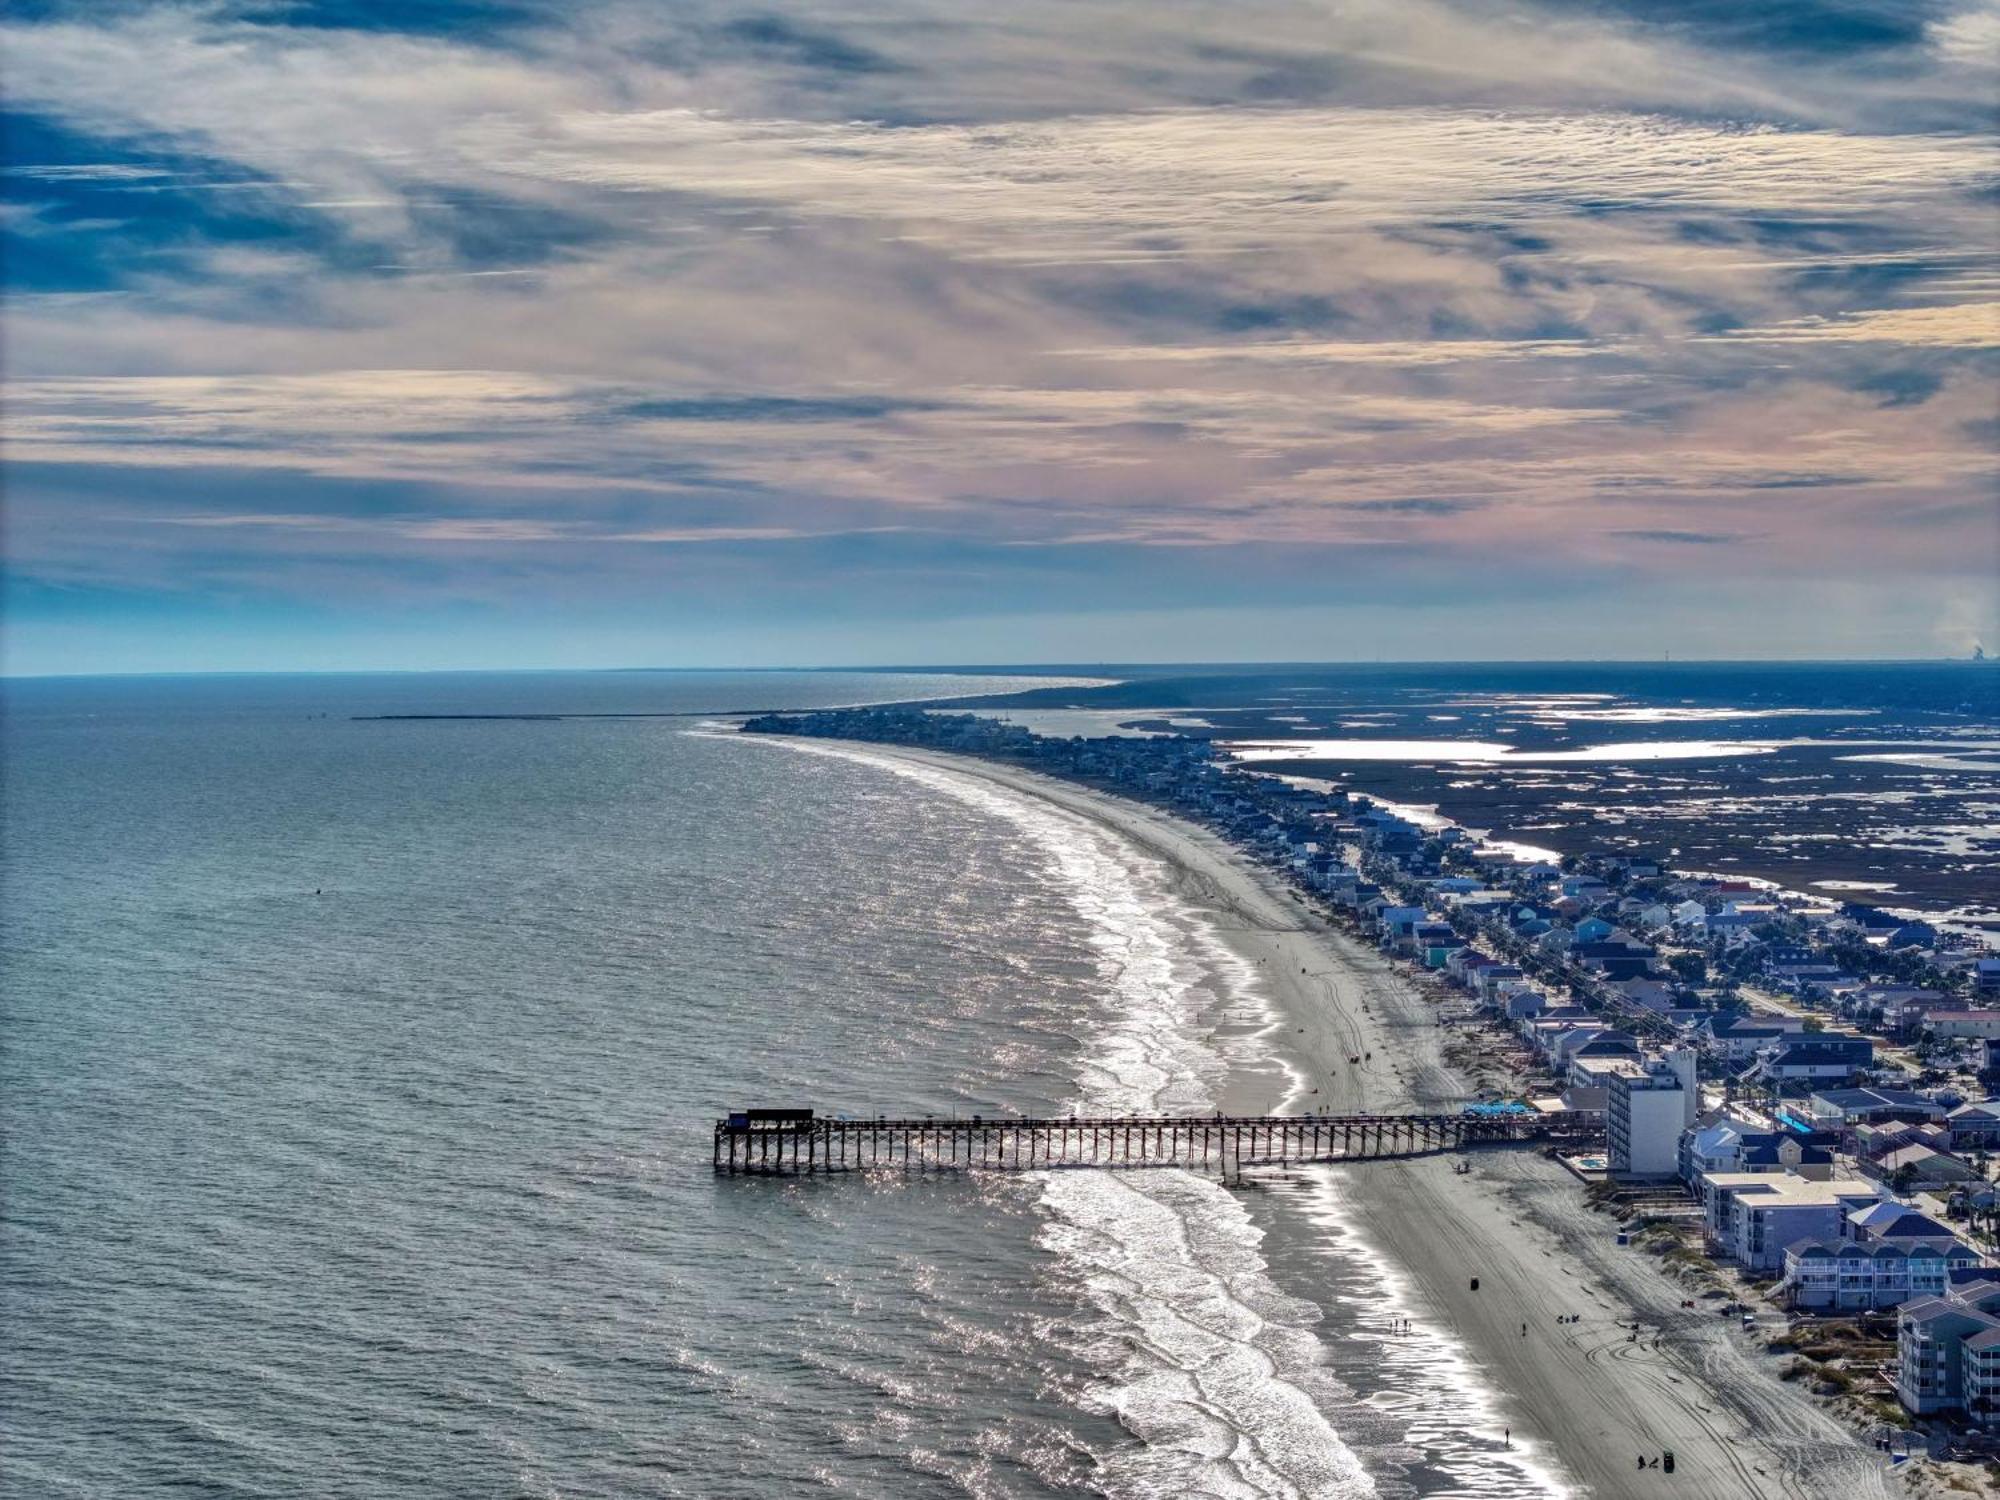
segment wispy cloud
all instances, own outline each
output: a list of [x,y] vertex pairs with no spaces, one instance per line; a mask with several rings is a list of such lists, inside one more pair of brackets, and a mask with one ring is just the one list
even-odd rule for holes
[[1743,540],[1741,534],[1670,529],[1620,529],[1614,535],[1639,541],[1702,546],[1731,544]]
[[1923,347],[1986,349],[2000,347],[2000,300],[1929,307],[1907,307],[1869,310],[1737,331],[1727,337],[1736,340],[1787,343],[1878,343]]
[[203,546],[361,569],[379,552],[385,589],[408,556],[506,557],[519,587],[656,568],[682,543],[743,543],[788,588],[855,565],[856,542],[895,551],[871,598],[1006,593],[1029,567],[1087,555],[1110,591],[1162,577],[1165,556],[1235,548],[1214,587],[1252,599],[1290,561],[1360,548],[1442,606],[1501,569],[1677,582],[1699,546],[1703,576],[1969,576],[1991,560],[1993,345],[2000,340],[2000,258],[1992,244],[1991,5],[1943,4],[1892,26],[1815,26],[1814,10],[1666,23],[1642,5],[1519,9],[1387,0],[1324,8],[1030,0],[979,20],[930,0],[833,0],[807,18],[698,1],[666,9],[613,2],[581,13],[529,8],[492,24],[293,25],[261,7],[116,8],[0,28],[34,146],[3,177],[23,288],[7,307],[14,566],[148,586]]
[[689,526],[616,530],[563,519],[467,516],[421,520],[282,513],[168,515],[146,518],[150,524],[213,530],[268,530],[356,537],[379,536],[429,543],[524,544],[559,542],[603,544],[632,542],[683,545],[797,540],[852,533],[807,530],[795,527]]

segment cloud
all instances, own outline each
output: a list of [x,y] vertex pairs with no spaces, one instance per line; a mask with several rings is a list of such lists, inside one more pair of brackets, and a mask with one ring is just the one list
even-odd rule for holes
[[1349,508],[1358,511],[1382,514],[1436,516],[1456,515],[1479,509],[1489,503],[1483,500],[1462,498],[1407,497],[1401,498],[1355,501]]
[[172,176],[170,170],[125,163],[84,163],[80,164],[50,164],[9,166],[4,170],[7,176],[42,182],[151,183]]
[[596,543],[706,544],[796,540],[846,534],[775,526],[650,527],[636,530],[604,529],[565,519],[463,516],[420,520],[281,513],[167,515],[148,518],[151,524],[211,530],[247,529],[354,536],[380,535],[420,542],[496,544],[528,544],[553,542]]
[[1972,137],[1864,136],[1834,132],[1727,127],[1661,117],[1400,109],[1208,110],[1068,118],[1058,130],[1045,124],[905,127],[728,118],[700,110],[567,114],[462,140],[467,156],[491,173],[626,192],[692,192],[808,214],[880,220],[964,254],[1003,260],[1153,260],[1248,251],[1263,242],[1317,234],[1407,230],[1453,215],[1520,224],[1575,217],[1582,202],[1595,213],[1816,213],[1836,198],[1847,216],[1930,207],[1939,214],[1986,176],[1992,163],[1982,143]]
[[1640,541],[1684,545],[1726,545],[1744,540],[1740,534],[1670,529],[1624,529],[1613,533],[1618,536]]
[[1455,364],[1479,360],[1578,358],[1612,351],[1607,343],[1583,340],[1504,340],[1449,338],[1429,340],[1351,342],[1303,339],[1218,345],[1116,346],[1065,351],[1080,358],[1132,362],[1221,362],[1356,365],[1380,368]]
[[526,589],[559,578],[666,577],[677,542],[740,542],[768,565],[816,550],[830,576],[875,546],[868,601],[1008,591],[1025,567],[1083,566],[1138,592],[1176,557],[1232,550],[1210,587],[1256,595],[1271,571],[1364,550],[1372,566],[1445,598],[1498,570],[1544,568],[1575,583],[1677,575],[1676,546],[1707,545],[1706,571],[1922,579],[1975,570],[1988,554],[1995,308],[1985,7],[1828,9],[1542,4],[1507,12],[1427,0],[1233,7],[1029,0],[981,18],[923,0],[831,0],[807,18],[696,1],[667,8],[474,5],[361,27],[337,8],[121,7],[4,27],[30,150],[4,179],[17,285],[7,307],[15,567],[153,583],[254,553],[301,588],[348,587],[373,556],[393,589],[462,549]]
[[1912,307],[1869,310],[1739,331],[1723,336],[1731,340],[1779,343],[1883,343],[1922,347],[1985,349],[2000,347],[2000,302],[1987,301],[1932,307]]

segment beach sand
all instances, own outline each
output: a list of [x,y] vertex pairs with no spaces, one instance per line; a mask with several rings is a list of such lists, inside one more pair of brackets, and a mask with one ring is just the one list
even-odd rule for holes
[[[1868,1500],[1901,1492],[1880,1455],[1776,1373],[1778,1363],[1724,1317],[1679,1307],[1686,1292],[1648,1257],[1616,1244],[1611,1220],[1586,1209],[1580,1183],[1540,1153],[1477,1153],[1471,1175],[1455,1174],[1448,1156],[1304,1170],[1339,1172],[1366,1241],[1403,1270],[1424,1322],[1456,1338],[1499,1394],[1500,1413],[1519,1443],[1549,1455],[1574,1486],[1599,1497],[1670,1495],[1712,1500],[1827,1497]],[[1277,1069],[1244,1077],[1224,1104],[1231,1111],[1457,1108],[1464,1086],[1442,1062],[1434,1009],[1390,961],[1309,911],[1283,884],[1204,829],[1141,805],[1029,772],[969,758],[874,746],[1039,796],[1102,823],[1170,864],[1183,895],[1209,910],[1230,946],[1259,966],[1284,1020],[1277,1042],[1309,1093],[1290,1098],[1295,1078]],[[1677,1472],[1638,1471],[1637,1455],[1675,1453]],[[1304,1222],[1273,1233],[1312,1234]],[[1373,1052],[1373,1060],[1355,1068],[1347,1058]]]

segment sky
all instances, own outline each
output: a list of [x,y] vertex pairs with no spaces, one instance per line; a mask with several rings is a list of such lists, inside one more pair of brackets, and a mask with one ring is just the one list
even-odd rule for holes
[[1374,658],[1918,657],[2000,651],[2000,157],[2000,0],[1353,0],[866,0],[799,4],[326,0],[154,5],[27,0],[0,27],[4,90],[6,672]]

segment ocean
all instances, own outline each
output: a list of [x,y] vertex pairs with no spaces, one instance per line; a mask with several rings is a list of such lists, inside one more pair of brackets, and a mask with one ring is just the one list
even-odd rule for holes
[[1233,1189],[1181,1172],[774,1181],[717,1179],[708,1168],[711,1120],[758,1104],[914,1114],[1211,1109],[1225,1092],[1285,1093],[1282,1051],[1258,974],[1160,859],[1077,813],[969,775],[869,750],[736,737],[710,714],[1023,689],[1026,678],[845,673],[561,673],[24,681],[6,685],[4,1053],[0,1053],[0,1496],[907,1496],[1552,1496],[1563,1482],[1499,1440],[1484,1376],[1447,1338],[1392,1335],[1410,1303],[1332,1178]]
[[[938,1496],[1544,1493],[1493,1444],[1458,1433],[1459,1390],[1423,1395],[1381,1374],[1381,1272],[1334,1230],[1282,1287],[1261,1247],[1286,1205],[1178,1173],[788,1182],[717,1180],[707,1165],[711,1119],[754,1104],[925,1113],[1208,1107],[1234,1067],[1265,1065],[1256,978],[1149,856],[1077,815],[952,772],[717,733],[703,713],[1001,690],[1019,681],[882,674],[629,674],[16,681],[8,692],[0,1265],[0,1492],[8,1496]],[[684,713],[684,718],[370,720],[360,714]]]

